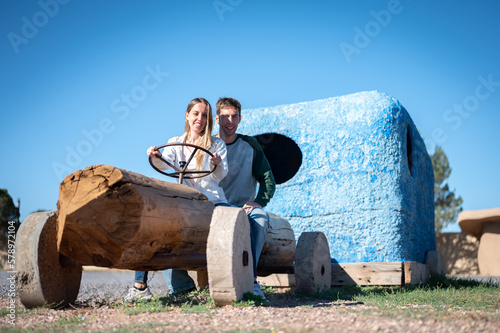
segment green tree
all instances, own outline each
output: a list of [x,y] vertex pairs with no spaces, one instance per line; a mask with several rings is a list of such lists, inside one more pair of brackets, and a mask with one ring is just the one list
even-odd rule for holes
[[435,212],[435,231],[438,233],[444,228],[451,223],[454,223],[457,219],[458,215],[462,210],[462,205],[463,201],[461,197],[455,195],[454,190],[451,191],[447,182],[452,170],[449,165],[448,159],[442,148],[437,144],[434,154],[430,155],[434,171],[434,190]]
[[9,221],[15,221],[16,232],[19,225],[19,209],[15,206],[13,201],[11,197],[6,189],[0,189],[0,236],[3,237],[7,236],[9,224]]

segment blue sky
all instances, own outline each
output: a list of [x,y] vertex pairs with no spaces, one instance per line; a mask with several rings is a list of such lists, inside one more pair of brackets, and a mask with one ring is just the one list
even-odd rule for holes
[[[449,185],[464,199],[463,209],[471,210],[499,207],[500,177],[499,173],[500,111],[500,4],[495,1],[298,1],[205,0],[201,1],[109,1],[51,0],[29,1],[2,0],[0,4],[0,92],[0,121],[2,137],[0,148],[0,188],[6,188],[14,200],[21,199],[21,220],[37,209],[56,209],[60,181],[67,174],[94,164],[108,164],[153,177],[162,178],[149,166],[145,151],[148,146],[163,144],[169,137],[181,134],[186,104],[194,97],[206,97],[214,106],[218,97],[231,96],[239,99],[245,109],[317,100],[369,90],[378,90],[396,97],[407,109],[432,153],[436,144],[440,144],[449,158],[452,169]],[[460,231],[455,224],[447,231]]]

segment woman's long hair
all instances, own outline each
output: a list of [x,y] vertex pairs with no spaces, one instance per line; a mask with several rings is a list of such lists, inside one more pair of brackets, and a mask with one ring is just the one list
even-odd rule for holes
[[[202,132],[201,136],[194,144],[208,150],[212,147],[213,142],[211,134],[213,126],[213,122],[212,109],[210,103],[206,99],[202,98],[195,98],[189,102],[187,108],[186,113],[189,113],[194,106],[199,103],[205,104],[207,108],[207,122],[205,128]],[[196,155],[196,170],[201,170],[205,154],[204,152],[198,151]],[[190,126],[187,119],[185,117],[185,129],[184,133],[188,138],[190,131]]]

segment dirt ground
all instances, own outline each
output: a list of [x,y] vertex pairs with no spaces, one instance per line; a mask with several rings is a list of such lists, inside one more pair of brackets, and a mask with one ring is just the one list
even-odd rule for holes
[[[71,331],[111,331],[118,328],[135,327],[131,331],[143,330],[152,331],[187,332],[229,332],[233,331],[249,332],[256,331],[265,332],[269,331],[284,332],[408,332],[498,332],[500,328],[500,323],[496,321],[477,321],[468,319],[460,320],[430,320],[399,318],[390,318],[367,314],[357,314],[359,310],[370,310],[359,304],[314,302],[293,307],[284,307],[273,305],[269,307],[250,307],[244,308],[229,306],[212,310],[206,313],[184,313],[178,308],[169,312],[145,313],[134,315],[127,315],[118,310],[104,307],[96,309],[88,308],[80,308],[65,310],[49,310],[45,309],[27,316],[20,314],[15,323],[15,327],[25,329],[32,328],[42,328],[46,325],[64,328],[60,322],[63,317],[77,318],[80,323],[71,326]],[[3,316],[0,320],[0,325],[5,328],[11,326]],[[2,297],[2,308],[6,305]]]
[[[500,328],[499,312],[494,320],[475,320],[471,314],[465,314],[463,319],[457,319],[455,315],[448,319],[426,319],[398,317],[394,318],[381,316],[376,311],[362,304],[343,302],[326,302],[318,300],[306,302],[292,306],[281,304],[279,300],[271,299],[272,305],[264,307],[239,307],[229,306],[208,310],[202,313],[191,312],[178,308],[163,312],[134,314],[125,314],[122,310],[105,306],[96,308],[78,306],[63,310],[40,309],[27,314],[22,309],[18,310],[14,325],[9,324],[8,317],[0,317],[0,326],[4,328],[39,329],[44,330],[50,327],[64,331],[113,331],[119,328],[135,331],[203,332],[348,332],[499,332]],[[2,309],[8,306],[7,298],[1,297],[0,301]]]
[[[39,329],[44,331],[50,328],[59,331],[157,331],[180,332],[342,332],[470,332],[500,332],[500,309],[487,315],[451,309],[437,316],[416,314],[413,318],[398,316],[387,316],[377,309],[355,302],[292,298],[284,293],[278,292],[269,296],[270,306],[249,307],[193,308],[170,307],[159,312],[151,312],[135,314],[128,313],[118,306],[133,278],[133,272],[108,275],[100,273],[84,273],[80,292],[75,306],[62,310],[54,310],[44,308],[26,311],[17,298],[12,298],[16,306],[14,321],[4,312],[0,319],[0,331],[20,329]],[[149,281],[154,294],[165,293],[166,286],[160,273],[156,273]],[[7,286],[3,283],[0,298],[1,309],[6,309],[10,306]],[[2,283],[7,277],[1,276]]]

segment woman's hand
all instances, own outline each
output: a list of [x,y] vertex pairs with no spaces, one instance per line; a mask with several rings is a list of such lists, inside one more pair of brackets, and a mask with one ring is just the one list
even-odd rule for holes
[[149,157],[160,156],[161,156],[161,154],[157,149],[156,151],[156,146],[152,146],[147,149],[147,154]]
[[222,158],[221,157],[218,153],[214,153],[212,158],[211,156],[210,158],[210,162],[216,165],[218,165],[222,162]]

